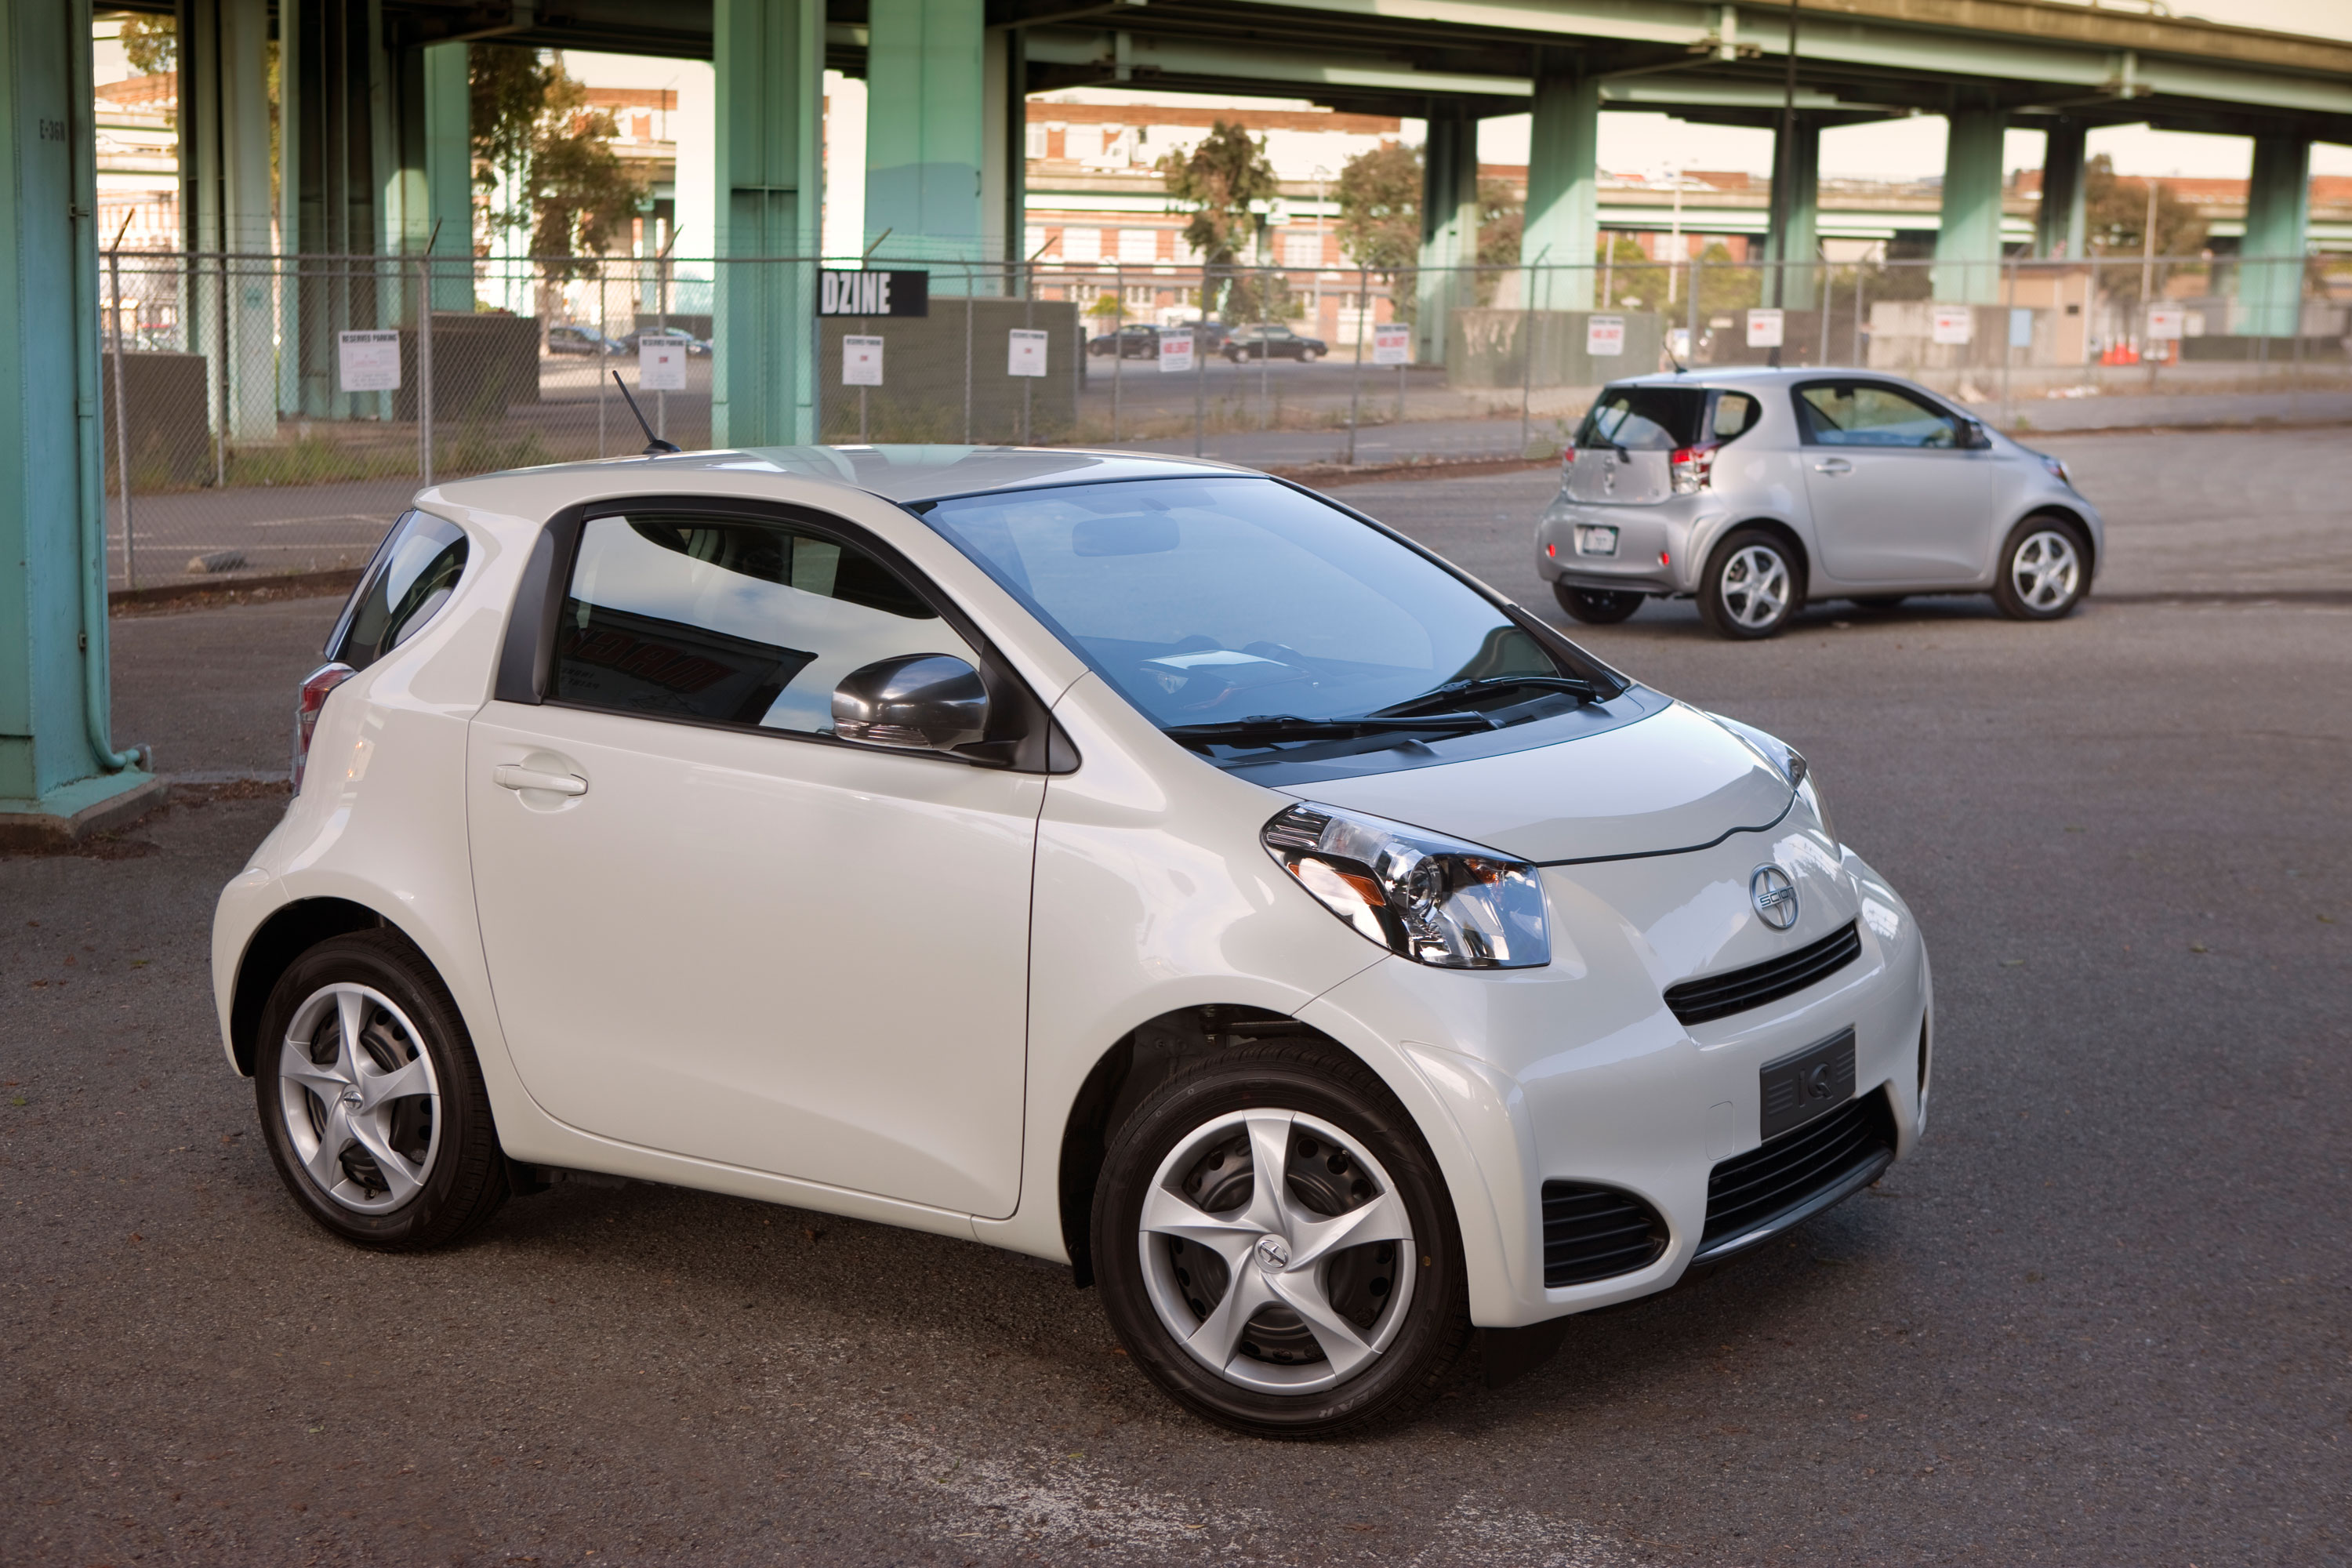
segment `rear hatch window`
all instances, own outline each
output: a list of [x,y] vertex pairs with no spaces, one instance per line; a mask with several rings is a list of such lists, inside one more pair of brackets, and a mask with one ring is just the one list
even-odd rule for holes
[[1698,443],[1704,427],[1707,396],[1705,388],[1664,385],[1637,385],[1604,388],[1588,414],[1577,436],[1577,447],[1666,452]]

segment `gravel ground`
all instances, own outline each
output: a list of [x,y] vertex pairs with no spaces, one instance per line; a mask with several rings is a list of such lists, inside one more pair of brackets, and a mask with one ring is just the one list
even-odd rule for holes
[[[429,1258],[374,1257],[330,1243],[293,1210],[266,1161],[247,1088],[219,1059],[205,964],[211,900],[278,809],[265,788],[214,785],[87,855],[0,861],[0,1562],[45,1563],[2318,1563],[2352,1557],[2352,605],[2263,600],[2261,583],[2200,602],[2096,601],[2063,624],[2019,626],[1958,599],[1868,616],[1824,606],[1769,645],[1717,644],[1678,605],[1580,634],[1599,653],[1670,691],[1775,729],[1812,758],[1842,832],[1907,892],[1927,931],[1939,989],[1938,1079],[1920,1156],[1792,1237],[1680,1291],[1577,1321],[1558,1358],[1502,1392],[1465,1388],[1413,1427],[1349,1444],[1295,1447],[1229,1437],[1177,1414],[1117,1352],[1096,1300],[1059,1269],[964,1243],[678,1190],[568,1186],[515,1204],[470,1245]],[[315,601],[119,622],[120,735],[157,742],[166,768],[279,768],[287,701],[334,606]],[[2344,458],[2266,447],[2126,448],[2096,443],[2154,501],[2116,518],[2114,574],[2148,595],[2213,592],[2190,532],[2203,491],[2143,470],[2236,464],[2295,503],[2243,509],[2250,560],[2294,528],[2322,541]],[[1537,601],[1525,552],[1526,476],[1351,489],[1347,496]],[[2340,563],[2294,579],[2346,589]]]

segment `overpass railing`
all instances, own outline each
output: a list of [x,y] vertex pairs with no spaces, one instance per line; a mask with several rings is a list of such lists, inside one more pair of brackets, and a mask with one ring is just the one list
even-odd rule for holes
[[421,486],[496,469],[634,453],[645,445],[623,387],[656,433],[686,447],[784,440],[796,423],[827,441],[1080,444],[1191,453],[1310,474],[1328,465],[1541,458],[1557,450],[1601,384],[1628,375],[1772,363],[1870,370],[1911,377],[2012,430],[2352,419],[2352,258],[2115,256],[1974,265],[1832,256],[1780,266],[1745,260],[1717,244],[1699,257],[1652,258],[1627,237],[1593,265],[1373,270],[1342,264],[1252,266],[1058,255],[1062,231],[1048,230],[1045,254],[1022,265],[868,259],[864,268],[924,273],[925,307],[822,280],[860,264],[814,258],[281,257],[123,250],[102,258],[100,316],[112,575],[116,585],[355,567]]

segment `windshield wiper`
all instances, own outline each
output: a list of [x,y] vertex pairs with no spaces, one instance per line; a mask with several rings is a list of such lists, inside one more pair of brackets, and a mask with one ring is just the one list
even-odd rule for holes
[[1473,733],[1494,729],[1492,722],[1481,715],[1467,713],[1439,713],[1413,718],[1370,716],[1355,719],[1308,719],[1292,715],[1259,715],[1237,721],[1171,726],[1163,731],[1184,744],[1239,744],[1291,740],[1357,738],[1399,732]]
[[1517,688],[1566,691],[1595,702],[1603,700],[1601,691],[1591,682],[1580,678],[1562,676],[1494,676],[1450,681],[1413,699],[1379,710],[1367,717],[1375,718],[1408,715],[1424,708],[1451,706],[1467,696]]

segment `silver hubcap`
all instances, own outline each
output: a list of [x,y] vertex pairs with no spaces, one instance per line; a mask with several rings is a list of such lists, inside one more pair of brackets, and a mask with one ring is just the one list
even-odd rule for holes
[[2069,602],[2075,593],[2080,573],[2079,556],[2071,540],[2061,531],[2045,530],[2030,535],[2020,545],[2011,560],[2011,585],[2021,602],[2034,610],[2052,611]]
[[337,1205],[355,1212],[380,1215],[397,1209],[416,1195],[429,1176],[438,1152],[442,1123],[436,1075],[415,1026],[391,1001],[372,988],[340,983],[316,991],[298,1010],[280,1049],[280,1108],[296,1159],[311,1182]]
[[1141,1211],[1139,1241],[1146,1286],[1162,1324],[1196,1361],[1236,1385],[1265,1393],[1303,1394],[1335,1387],[1369,1369],[1392,1342],[1409,1310],[1418,1259],[1410,1218],[1384,1169],[1351,1139],[1326,1122],[1294,1111],[1268,1109],[1237,1112],[1204,1124],[1181,1142],[1157,1170]]
[[1721,577],[1721,597],[1731,616],[1741,626],[1754,629],[1770,625],[1781,616],[1789,601],[1790,575],[1787,564],[1775,550],[1762,545],[1750,545],[1734,553],[1726,563]]

